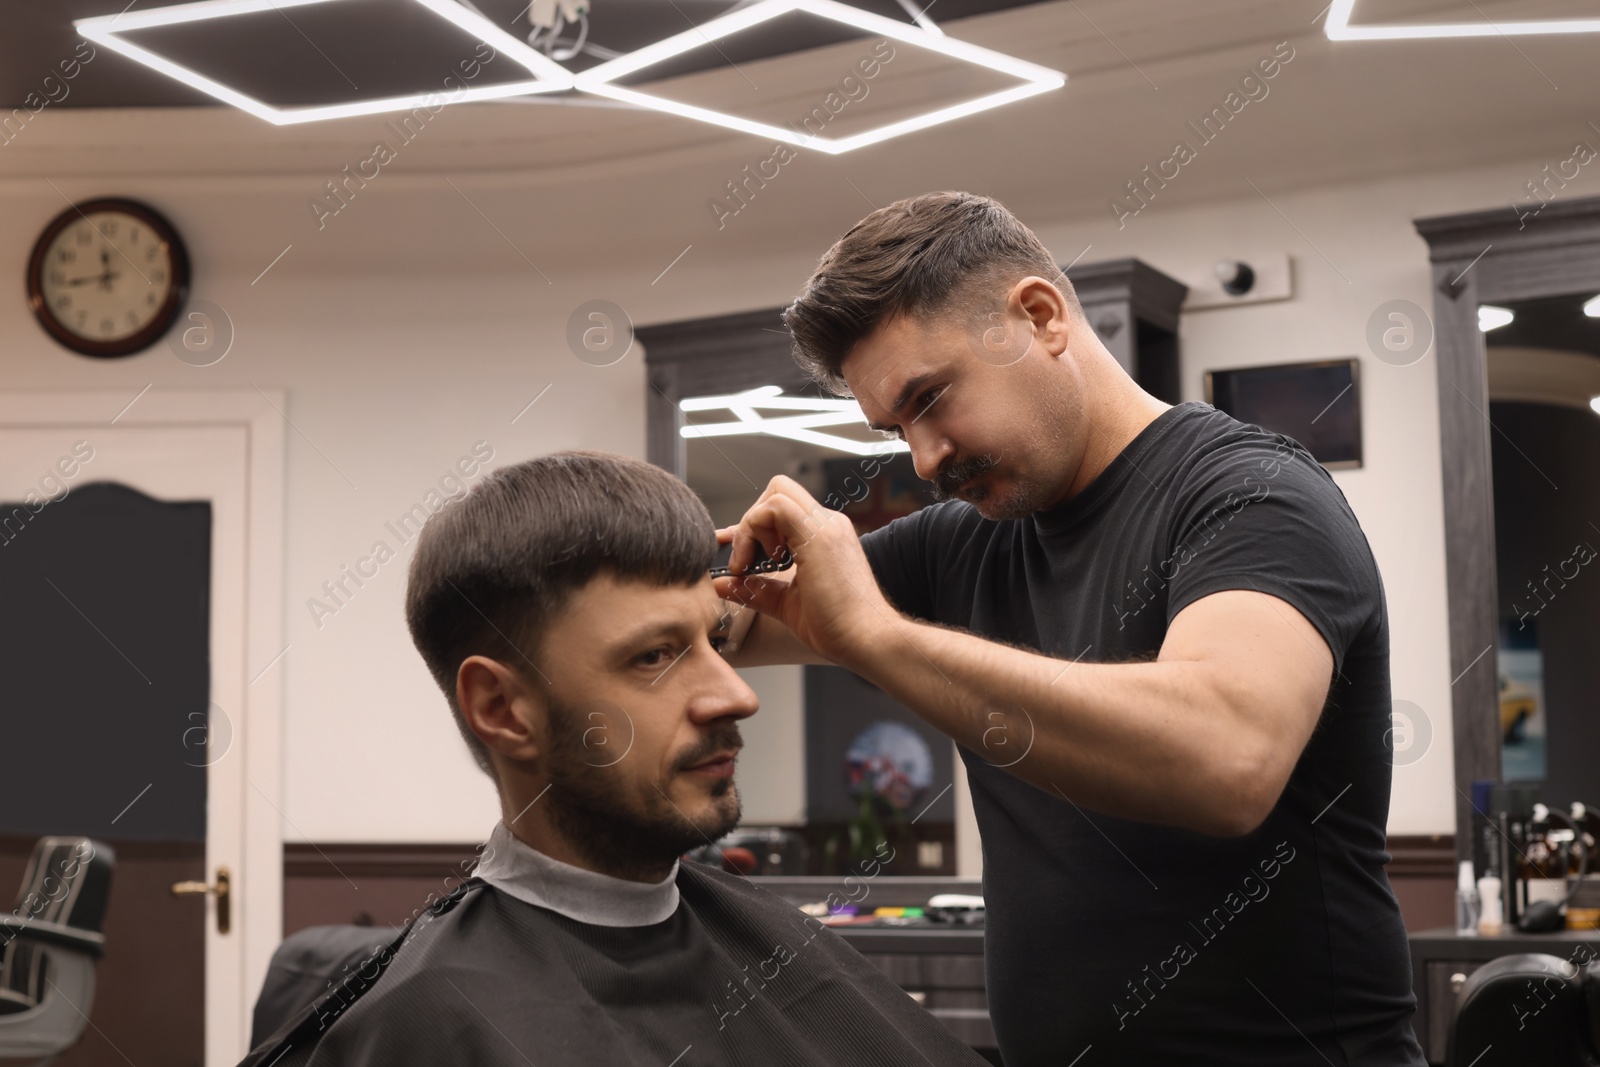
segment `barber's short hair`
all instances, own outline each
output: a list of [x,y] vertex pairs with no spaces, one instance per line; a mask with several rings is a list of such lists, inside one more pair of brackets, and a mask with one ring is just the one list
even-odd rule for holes
[[456,699],[456,677],[461,663],[472,654],[491,657],[537,683],[542,637],[576,592],[604,571],[621,580],[640,580],[664,586],[695,583],[705,576],[717,553],[714,524],[704,504],[685,483],[660,468],[636,459],[595,451],[570,449],[494,470],[466,494],[429,519],[421,531],[409,569],[405,608],[411,637],[449,703],[459,729],[481,769],[494,776],[487,748],[468,726]]
[[996,200],[971,193],[950,191],[929,193],[897,201],[864,217],[826,252],[798,297],[781,315],[793,338],[793,359],[810,378],[835,395],[851,396],[840,369],[855,345],[897,314],[943,318],[976,318],[999,307],[1006,290],[1019,279],[1033,274],[1052,282],[1062,292],[1073,315],[1081,319],[1083,314],[1072,284],[1036,235]]

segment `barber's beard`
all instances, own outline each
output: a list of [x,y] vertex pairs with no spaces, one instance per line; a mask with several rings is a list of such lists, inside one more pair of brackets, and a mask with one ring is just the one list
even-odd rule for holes
[[958,491],[965,482],[995,469],[999,462],[994,456],[985,455],[952,463],[939,473],[932,485],[932,493],[936,501],[964,500],[979,510],[984,517],[991,520],[1007,520],[1024,518],[1043,508],[1053,491],[1052,487],[1014,481],[997,492],[990,486],[978,486],[974,495],[961,495]]
[[965,482],[994,469],[998,463],[995,457],[987,455],[952,462],[937,474],[932,484],[932,493],[936,501],[941,502],[958,499],[957,492]]
[[[594,868],[619,877],[654,878],[685,852],[719,839],[738,825],[743,810],[732,778],[717,779],[708,792],[718,803],[687,812],[671,800],[671,780],[646,783],[645,811],[631,801],[626,779],[628,756],[614,763],[585,743],[585,722],[578,709],[552,700],[549,705],[551,746],[543,765],[551,785],[543,802],[549,822],[571,848],[583,855]],[[742,744],[736,722],[727,719],[713,726],[702,743],[676,760],[675,771]]]
[[[1007,453],[1003,451],[999,457],[987,454],[952,462],[937,474],[930,488],[935,501],[965,500],[991,521],[1015,520],[1025,518],[1045,509],[1062,488],[1059,481],[1030,480],[1017,474],[1014,461],[1010,478],[1002,471],[1002,486],[997,493],[992,486],[977,486],[975,494],[970,497],[958,495],[962,484],[996,469]],[[1056,452],[1067,446],[1068,439],[1067,427],[1077,424],[1082,418],[1082,400],[1055,390],[1042,389],[1040,413],[1037,428],[1026,432],[1047,452]],[[1014,457],[1021,450],[1008,450]]]

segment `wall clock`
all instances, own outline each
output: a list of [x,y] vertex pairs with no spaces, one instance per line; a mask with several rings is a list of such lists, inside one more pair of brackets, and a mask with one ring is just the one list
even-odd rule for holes
[[127,356],[147,348],[167,332],[188,298],[189,262],[183,242],[171,224],[150,207],[128,199],[108,198],[82,202],[60,213],[45,228],[33,248],[26,276],[30,304],[42,327],[61,344],[84,355],[107,358]]

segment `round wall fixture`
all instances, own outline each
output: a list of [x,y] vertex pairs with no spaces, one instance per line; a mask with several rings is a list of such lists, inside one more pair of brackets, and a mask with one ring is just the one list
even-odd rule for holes
[[30,306],[41,325],[55,340],[76,352],[99,358],[118,358],[144,350],[165,334],[179,313],[188,295],[190,272],[186,248],[174,227],[154,209],[130,199],[107,198],[81,202],[60,213],[47,225],[36,242],[28,263],[26,283]]

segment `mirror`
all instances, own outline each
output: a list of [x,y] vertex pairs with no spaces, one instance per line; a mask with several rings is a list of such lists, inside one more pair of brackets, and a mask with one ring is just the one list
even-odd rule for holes
[[[773,666],[740,671],[761,698],[761,711],[741,726],[747,741],[737,776],[746,811],[742,827],[723,844],[735,850],[737,862],[754,865],[753,874],[844,875],[870,860],[892,855],[887,874],[924,876],[955,875],[955,776],[958,760],[953,743],[883,692],[845,669],[828,666]],[[861,534],[933,502],[902,447],[868,429],[856,403],[822,395],[815,387],[785,391],[777,386],[758,386],[734,400],[729,393],[689,395],[682,398],[685,480],[706,504],[718,526],[735,524],[775,475],[792,476],[820,502],[848,514]],[[788,831],[787,839],[766,828]]]
[[1498,609],[1497,674],[1502,780],[1541,783],[1536,798],[1564,812],[1572,801],[1600,802],[1594,787],[1600,756],[1600,628],[1600,409],[1600,318],[1585,313],[1586,305],[1600,315],[1594,293],[1577,293],[1480,306],[1488,372]]

